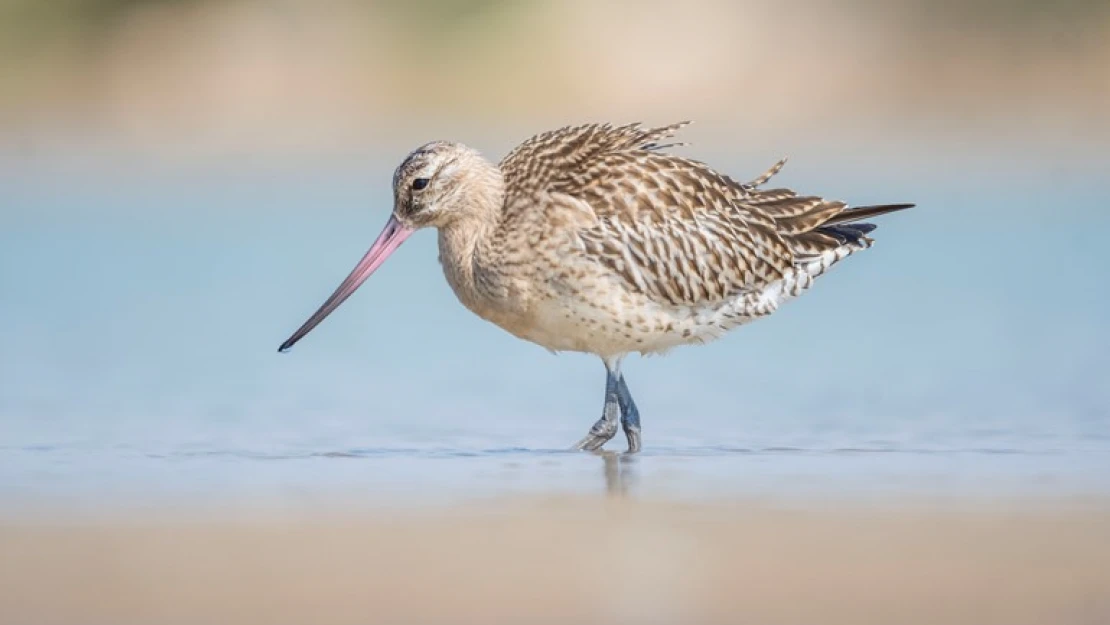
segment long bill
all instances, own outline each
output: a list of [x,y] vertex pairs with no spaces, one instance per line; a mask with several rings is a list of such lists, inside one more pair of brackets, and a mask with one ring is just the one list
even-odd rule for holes
[[279,347],[279,352],[284,352],[288,350],[320,323],[358,289],[358,288],[414,231],[401,223],[392,215],[383,230],[367,252],[337,289],[303,325]]

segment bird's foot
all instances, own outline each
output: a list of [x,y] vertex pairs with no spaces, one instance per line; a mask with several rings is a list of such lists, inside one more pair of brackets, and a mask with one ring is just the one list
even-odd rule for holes
[[601,449],[603,445],[613,438],[616,434],[618,428],[616,419],[608,419],[602,418],[592,426],[589,432],[575,445],[574,449],[585,451],[596,451]]
[[627,454],[635,454],[641,450],[641,428],[639,411],[631,395],[623,375],[618,378],[617,394],[621,417],[621,423],[628,442]]
[[602,416],[593,424],[586,436],[575,445],[576,449],[586,451],[597,451],[606,443],[614,437],[618,430],[621,413],[618,389],[618,377],[607,367],[607,375],[605,401],[602,412]]
[[641,433],[639,425],[630,428],[627,424],[624,429],[628,444],[627,454],[632,454],[638,453],[641,449]]

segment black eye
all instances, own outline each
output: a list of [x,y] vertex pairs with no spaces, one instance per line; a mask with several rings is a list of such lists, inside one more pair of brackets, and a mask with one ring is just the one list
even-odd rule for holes
[[421,190],[427,187],[429,183],[429,178],[415,178],[412,183],[412,189],[417,190]]

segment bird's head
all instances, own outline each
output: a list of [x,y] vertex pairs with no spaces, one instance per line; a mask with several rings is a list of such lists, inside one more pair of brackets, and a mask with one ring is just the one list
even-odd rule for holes
[[428,226],[442,228],[462,219],[475,216],[489,207],[485,205],[489,189],[499,186],[500,172],[487,161],[475,150],[459,143],[436,141],[424,145],[411,152],[395,170],[393,181],[394,204],[393,217],[405,227],[413,230]]
[[411,152],[396,169],[393,178],[394,207],[389,220],[376,240],[348,276],[324,303],[278,350],[283,352],[289,349],[337,308],[416,230],[427,227],[446,228],[465,223],[477,223],[500,210],[503,192],[503,179],[499,169],[487,161],[475,150],[459,143],[436,141],[425,144]]

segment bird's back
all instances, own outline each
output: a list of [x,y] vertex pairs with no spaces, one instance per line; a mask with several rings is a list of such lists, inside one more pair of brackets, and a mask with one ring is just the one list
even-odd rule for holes
[[652,330],[675,333],[680,343],[704,340],[751,319],[772,312],[780,302],[801,292],[838,260],[873,243],[867,235],[875,227],[859,220],[908,207],[904,204],[857,208],[815,196],[801,196],[789,189],[761,188],[781,168],[782,162],[748,184],[738,182],[703,163],[667,153],[665,141],[686,123],[651,129],[601,124],[565,127],[534,136],[510,152],[499,164],[506,182],[505,214],[500,235],[510,256],[516,247],[518,258],[535,254],[546,238],[562,242],[547,258],[552,280],[569,282],[562,291],[574,295],[574,280],[595,282],[578,297],[598,297],[599,287],[622,291],[618,311],[630,308],[631,319],[644,319],[644,309],[686,320],[683,324],[666,323],[656,315]]

